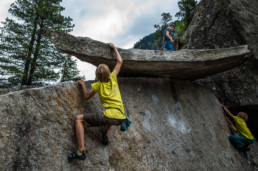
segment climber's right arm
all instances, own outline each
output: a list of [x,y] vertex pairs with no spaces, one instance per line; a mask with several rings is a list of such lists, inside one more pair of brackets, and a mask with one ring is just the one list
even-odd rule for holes
[[78,82],[80,86],[81,84],[81,86],[83,90],[84,95],[86,99],[87,100],[94,96],[95,94],[96,93],[92,90],[88,91],[85,84],[82,80],[79,80]]
[[174,41],[172,37],[170,36],[169,31],[166,31],[166,37],[170,40],[173,45],[174,43]]
[[228,116],[233,117],[234,116],[226,107],[226,105],[225,107],[222,103],[221,105],[222,107]]

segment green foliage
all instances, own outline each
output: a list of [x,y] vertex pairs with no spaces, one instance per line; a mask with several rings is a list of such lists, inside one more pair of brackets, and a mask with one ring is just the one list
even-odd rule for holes
[[154,50],[155,48],[154,43],[157,39],[154,34],[154,33],[151,34],[146,36],[139,41],[135,43],[133,48],[140,49],[145,49]]
[[[163,13],[162,12],[161,17],[162,15],[161,24],[155,24],[154,27],[156,30],[155,32],[151,34],[146,36],[135,44],[133,48],[143,49],[156,50],[161,48],[163,44],[163,35],[165,30],[171,22],[172,20],[172,15],[171,17],[170,13]],[[173,39],[175,40],[176,33],[174,31],[172,34]],[[176,23],[178,21],[176,21],[172,23]]]
[[154,27],[155,28],[158,30],[165,29],[168,27],[170,21],[172,21],[172,17],[170,13],[163,13],[162,12],[161,17],[162,15],[161,24],[155,24]]
[[61,67],[66,55],[58,51],[50,41],[43,36],[43,30],[46,29],[57,30],[67,32],[71,32],[74,26],[71,24],[72,18],[62,16],[61,12],[65,9],[59,5],[63,0],[16,0],[10,7],[9,11],[16,20],[7,18],[2,24],[5,25],[1,28],[0,37],[0,73],[2,76],[0,79],[6,79],[8,76],[8,80],[13,83],[20,83],[23,85],[31,85],[32,81],[49,80],[55,81],[59,79],[60,75],[56,70]]
[[184,21],[180,21],[182,22],[177,22],[176,25],[176,30],[177,36],[176,36],[179,41],[183,41],[184,39],[184,37],[183,36],[186,30],[186,22]]
[[162,15],[161,24],[156,24],[155,23],[154,28],[156,28],[156,30],[154,34],[156,38],[156,40],[154,42],[153,46],[157,48],[155,49],[159,49],[160,45],[161,47],[163,43],[163,35],[166,28],[168,27],[170,21],[171,23],[172,19],[172,15],[171,17],[170,13],[163,13],[162,12],[161,17]]
[[62,64],[62,69],[60,70],[61,78],[61,82],[68,81],[73,80],[71,81],[85,80],[85,77],[78,76],[79,74],[79,70],[78,72],[76,61],[72,59],[73,58],[69,55],[67,55],[66,54],[65,59]]
[[[179,0],[178,4],[180,11],[176,13],[176,17],[180,18],[180,21],[177,21],[173,22],[176,26],[175,30],[172,34],[172,38],[176,41],[176,45],[179,49],[183,41],[183,36],[186,30],[192,19],[195,10],[198,4],[199,3],[195,0]],[[148,49],[152,50],[155,49],[159,49],[163,43],[163,37],[164,31],[172,20],[172,16],[168,13],[163,13],[162,12],[161,17],[162,15],[161,24],[155,24],[154,27],[156,30],[155,32],[145,37],[139,41],[134,45],[134,48],[144,49]]]
[[176,13],[176,15],[175,16],[179,18],[183,21],[183,25],[182,26],[186,27],[182,30],[186,30],[192,19],[194,14],[194,12],[198,4],[199,3],[195,0],[181,0],[179,1],[178,2],[178,6],[180,11]]

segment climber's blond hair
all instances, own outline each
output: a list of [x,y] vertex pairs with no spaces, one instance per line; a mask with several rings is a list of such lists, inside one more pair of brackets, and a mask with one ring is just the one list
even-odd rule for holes
[[248,119],[248,114],[244,112],[240,112],[236,115],[239,117],[245,120],[246,122]]
[[95,72],[98,81],[103,82],[107,82],[109,81],[110,73],[109,67],[105,64],[102,64],[98,65],[98,66],[96,70],[96,74]]

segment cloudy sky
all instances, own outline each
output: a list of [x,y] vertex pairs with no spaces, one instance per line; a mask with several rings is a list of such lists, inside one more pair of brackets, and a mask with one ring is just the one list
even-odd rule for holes
[[[173,16],[172,20],[176,20],[175,14],[179,11],[177,4],[178,0],[132,0],[128,1],[120,0],[62,0],[64,1],[60,4],[66,8],[62,15],[69,16],[73,19],[73,24],[75,24],[74,30],[71,34],[76,36],[89,37],[93,39],[108,43],[109,42],[113,42],[118,47],[127,49],[128,48],[132,48],[135,43],[145,36],[155,31],[154,24],[159,24],[161,19],[162,12],[169,13]],[[94,79],[95,67],[87,64],[84,62],[78,62],[78,67],[82,74],[86,75],[86,79]],[[0,21],[4,21],[8,14],[8,10],[11,3],[15,2],[15,0],[2,0],[0,8]]]

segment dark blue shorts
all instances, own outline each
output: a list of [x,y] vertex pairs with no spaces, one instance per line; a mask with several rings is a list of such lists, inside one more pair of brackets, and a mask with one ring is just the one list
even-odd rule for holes
[[168,51],[174,51],[173,46],[171,42],[172,41],[166,40],[165,43],[165,49]]
[[249,146],[249,145],[254,143],[255,140],[253,139],[248,139],[244,137],[235,135],[231,135],[229,138],[230,141],[233,145],[234,146],[238,149],[240,149],[244,147],[245,146]]

